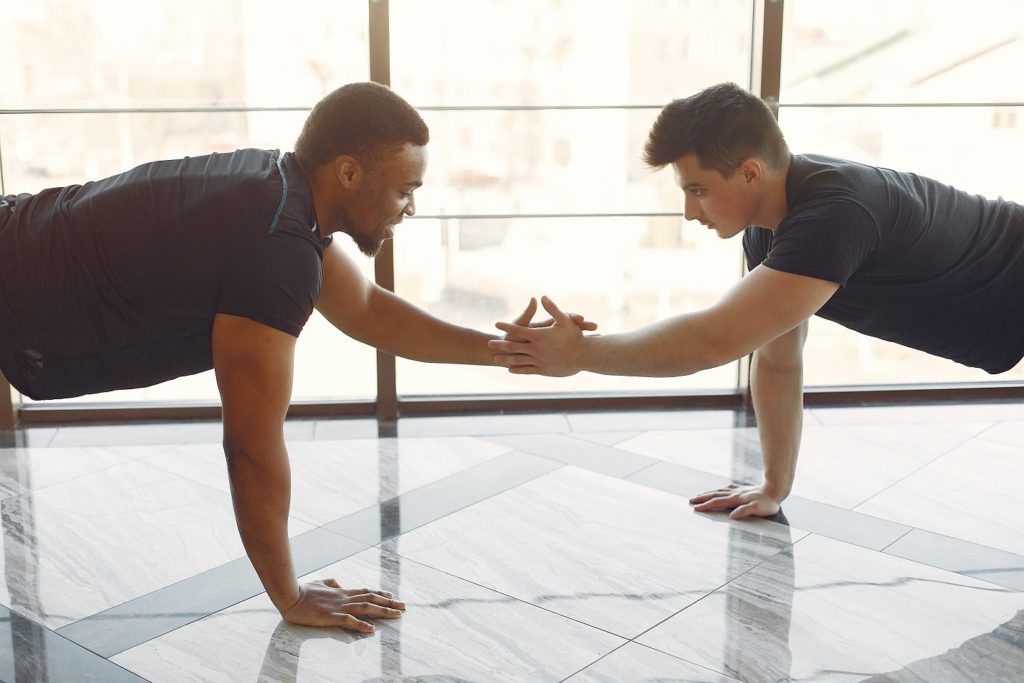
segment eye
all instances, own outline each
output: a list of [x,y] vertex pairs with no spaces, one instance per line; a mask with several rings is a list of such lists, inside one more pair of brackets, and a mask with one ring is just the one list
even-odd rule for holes
[[702,188],[691,188],[690,191],[694,197],[700,197],[704,195],[705,190]]

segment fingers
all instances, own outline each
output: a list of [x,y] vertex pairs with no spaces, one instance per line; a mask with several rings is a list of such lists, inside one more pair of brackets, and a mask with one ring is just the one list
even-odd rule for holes
[[571,318],[559,309],[557,305],[551,299],[546,296],[541,296],[541,303],[546,311],[549,313],[556,322],[572,322]]
[[494,324],[496,328],[504,332],[510,337],[522,340],[530,340],[533,335],[531,328],[513,323],[498,322]]
[[330,625],[335,625],[345,629],[368,633],[374,633],[375,627],[367,622],[361,620],[349,614],[343,613],[334,613],[330,615]]
[[406,609],[405,603],[395,599],[389,594],[385,596],[376,591],[371,591],[353,595],[351,593],[347,602],[353,604],[366,604],[389,609],[391,611],[402,611]]
[[735,508],[729,515],[730,519],[737,520],[752,516],[757,514],[757,501],[752,501]]
[[532,296],[526,308],[519,316],[515,318],[513,322],[518,325],[525,326],[529,324],[537,310],[537,299]]
[[700,494],[689,499],[689,504],[700,504],[719,496],[730,495],[733,489],[737,488],[737,484],[730,484],[724,487]]
[[726,509],[734,509],[743,503],[738,496],[732,495],[727,496],[718,496],[699,504],[695,505],[695,510],[702,512]]

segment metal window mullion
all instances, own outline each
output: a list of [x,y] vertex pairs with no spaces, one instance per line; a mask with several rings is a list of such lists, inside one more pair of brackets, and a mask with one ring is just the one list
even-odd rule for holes
[[[369,0],[368,17],[370,80],[390,87],[389,5],[388,0]],[[396,361],[394,356],[377,350],[376,355],[377,383],[376,416],[379,421],[391,422],[397,419],[398,412]],[[386,240],[381,251],[375,259],[375,280],[378,285],[390,291],[394,291],[394,251],[392,241]]]

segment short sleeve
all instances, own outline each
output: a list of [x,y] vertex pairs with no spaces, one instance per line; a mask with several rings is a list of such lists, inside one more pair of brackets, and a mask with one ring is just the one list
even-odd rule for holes
[[875,222],[865,209],[854,202],[844,200],[821,201],[799,207],[784,219],[775,232],[763,264],[772,269],[834,282],[845,287],[850,278],[874,253],[880,242],[879,231]]
[[313,240],[294,233],[281,231],[267,234],[238,247],[226,269],[217,312],[245,317],[298,337],[312,312],[320,290],[322,274],[322,254]]

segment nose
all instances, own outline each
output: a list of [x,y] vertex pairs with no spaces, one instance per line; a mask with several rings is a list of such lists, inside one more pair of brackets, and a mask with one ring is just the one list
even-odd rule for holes
[[402,213],[409,216],[414,216],[416,212],[415,200],[411,195]]
[[684,216],[688,221],[699,220],[702,216],[698,203],[695,198],[692,197],[688,194],[684,194]]

